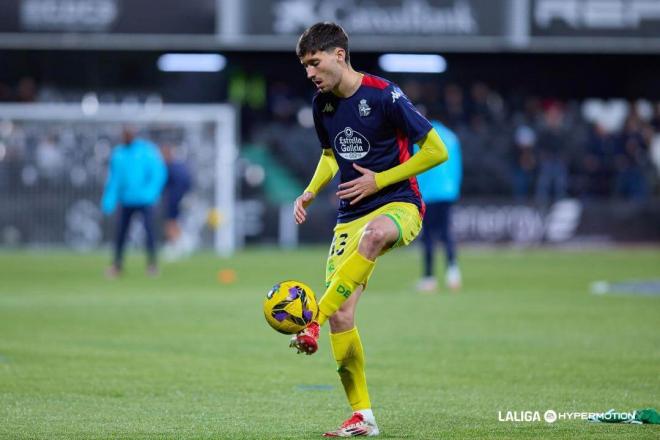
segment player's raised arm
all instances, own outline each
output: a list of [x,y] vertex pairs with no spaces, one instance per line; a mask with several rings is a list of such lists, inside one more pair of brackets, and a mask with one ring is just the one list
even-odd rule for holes
[[297,224],[302,224],[306,219],[306,209],[321,189],[329,183],[338,171],[338,165],[336,161],[331,148],[323,148],[322,153],[313,176],[307,187],[294,203],[294,218]]
[[385,171],[377,173],[354,164],[353,167],[362,174],[359,178],[339,185],[337,196],[341,199],[351,200],[350,205],[356,204],[364,198],[391,184],[402,181],[421,173],[447,160],[448,156],[446,147],[434,128],[432,128],[419,142],[420,151],[405,162]]

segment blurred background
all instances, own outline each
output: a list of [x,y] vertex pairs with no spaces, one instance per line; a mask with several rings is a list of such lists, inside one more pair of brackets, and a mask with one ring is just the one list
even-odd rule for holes
[[[441,115],[462,142],[464,174],[461,200],[455,205],[454,229],[460,243],[532,246],[547,244],[589,245],[659,243],[660,234],[660,2],[652,0],[246,0],[3,0],[0,17],[0,248],[65,247],[87,252],[110,244],[115,220],[103,216],[99,205],[111,149],[120,142],[122,125],[133,122],[143,136],[168,149],[189,168],[194,184],[182,203],[180,223],[188,251],[212,248],[225,256],[248,244],[274,244],[290,248],[302,243],[328,243],[334,218],[333,184],[322,197],[329,203],[315,203],[308,223],[297,229],[291,218],[291,203],[311,178],[320,152],[309,108],[314,91],[294,52],[297,37],[309,24],[328,19],[344,25],[350,37],[353,67],[397,82],[422,112]],[[387,54],[435,54],[432,63],[387,64]],[[141,228],[133,227],[131,241],[141,242]]]

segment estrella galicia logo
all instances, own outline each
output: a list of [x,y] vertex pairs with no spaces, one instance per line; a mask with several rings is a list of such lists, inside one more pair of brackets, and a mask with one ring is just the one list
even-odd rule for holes
[[349,127],[347,127],[337,134],[334,140],[334,148],[341,157],[347,160],[357,160],[366,156],[370,149],[370,144],[368,140],[365,136]]

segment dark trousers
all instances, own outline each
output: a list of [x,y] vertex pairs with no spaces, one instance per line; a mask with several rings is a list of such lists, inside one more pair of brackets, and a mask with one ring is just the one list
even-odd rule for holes
[[116,233],[114,252],[114,264],[116,268],[120,269],[122,268],[124,248],[131,220],[135,213],[140,213],[142,217],[145,230],[145,240],[148,262],[149,265],[156,265],[156,259],[155,238],[154,229],[154,221],[153,206],[122,206],[120,212],[118,219],[117,234]]
[[422,237],[424,252],[424,276],[429,277],[434,275],[434,248],[436,240],[441,240],[444,244],[445,253],[447,266],[455,264],[456,256],[455,242],[451,230],[451,212],[452,202],[433,202],[426,204],[426,213],[424,219],[422,233]]
[[[536,191],[536,199],[538,203],[545,204],[553,200],[559,200],[566,197],[568,184],[568,169],[566,163],[560,159],[547,159],[541,162],[539,172]],[[554,188],[554,199],[551,199],[551,195]]]

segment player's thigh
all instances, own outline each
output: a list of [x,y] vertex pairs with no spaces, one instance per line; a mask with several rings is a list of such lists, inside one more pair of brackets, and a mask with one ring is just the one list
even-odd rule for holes
[[[373,221],[386,221],[388,225],[393,225],[397,232],[397,237],[393,244],[383,250],[381,255],[393,248],[407,245],[415,239],[421,230],[421,219],[418,209],[414,204],[401,202],[392,202],[362,217],[347,223],[340,223],[336,225],[326,264],[326,288],[337,269],[352,253],[358,249],[359,243],[366,226]],[[388,218],[381,219],[383,216]]]
[[351,222],[338,224],[335,228],[332,242],[330,247],[326,264],[326,288],[336,271],[341,265],[358,247],[359,241],[365,226],[369,222],[366,219],[360,218]]
[[395,202],[384,206],[380,215],[388,218],[396,228],[398,233],[396,241],[381,253],[383,254],[390,250],[395,248],[409,245],[419,235],[422,228],[422,220],[417,207],[413,203]]

